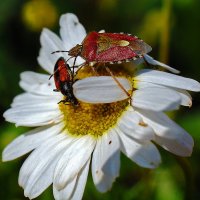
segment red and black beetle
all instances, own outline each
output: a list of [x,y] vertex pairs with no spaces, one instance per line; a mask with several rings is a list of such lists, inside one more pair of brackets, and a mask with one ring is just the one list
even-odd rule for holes
[[73,73],[72,73],[71,69],[63,57],[60,57],[57,61],[54,68],[54,73],[50,77],[54,76],[54,78],[56,89],[53,90],[59,92],[60,91],[65,97],[65,99],[60,101],[59,103],[63,102],[64,103],[69,102],[76,106],[78,105],[78,101],[75,97],[73,93],[73,88],[72,88],[74,81],[73,77]]

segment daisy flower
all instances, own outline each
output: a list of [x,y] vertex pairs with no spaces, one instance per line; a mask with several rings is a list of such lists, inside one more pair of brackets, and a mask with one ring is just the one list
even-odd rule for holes
[[[103,67],[99,67],[97,71],[100,76],[95,76],[95,72],[90,66],[86,66],[77,72],[76,78],[80,79],[73,84],[73,93],[79,102],[78,106],[61,104],[57,103],[64,98],[62,94],[54,91],[55,87],[54,81],[48,77],[52,72],[57,59],[61,56],[68,60],[69,56],[65,53],[51,55],[54,50],[70,49],[77,44],[80,44],[86,35],[85,29],[79,22],[76,16],[72,14],[61,15],[60,24],[60,31],[61,39],[48,29],[44,29],[41,35],[41,48],[38,59],[39,64],[50,74],[41,74],[28,71],[21,74],[20,86],[25,92],[15,97],[11,106],[4,114],[6,120],[20,126],[36,127],[17,138],[6,147],[3,152],[3,161],[9,161],[31,152],[21,168],[18,181],[20,186],[24,188],[24,195],[32,199],[40,195],[48,186],[53,185],[54,198],[58,200],[72,199],[77,200],[82,199],[90,165],[94,184],[100,192],[108,191],[119,174],[120,164],[120,151],[140,166],[152,169],[158,166],[161,161],[160,153],[154,143],[179,156],[190,156],[193,148],[193,139],[187,132],[167,117],[163,112],[176,109],[181,105],[190,107],[192,103],[191,96],[187,91],[200,91],[200,84],[194,80],[169,73],[148,69],[137,71],[130,70],[125,67],[112,65],[110,69],[124,88],[131,94],[131,99],[127,98],[126,94],[120,89],[112,78],[107,74]],[[172,71],[177,71],[145,54],[147,62],[164,67]],[[78,57],[76,63],[78,65],[82,64],[84,60]],[[69,59],[69,64],[73,66],[73,59]]]

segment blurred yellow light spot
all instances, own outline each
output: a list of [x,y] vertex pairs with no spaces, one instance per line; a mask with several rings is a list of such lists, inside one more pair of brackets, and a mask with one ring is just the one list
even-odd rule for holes
[[30,30],[35,31],[42,31],[40,30],[44,27],[48,27],[50,28],[54,26],[58,17],[57,11],[56,9],[49,0],[31,0],[24,4],[24,6],[22,10],[22,18],[25,24]]

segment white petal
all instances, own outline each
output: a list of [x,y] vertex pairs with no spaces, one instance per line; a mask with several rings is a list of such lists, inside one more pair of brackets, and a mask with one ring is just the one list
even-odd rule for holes
[[20,74],[20,78],[26,82],[29,82],[31,84],[41,84],[47,82],[48,82],[49,78],[49,75],[48,74],[44,74],[38,73],[31,71],[25,71]]
[[79,21],[76,15],[75,15],[71,13],[67,13],[67,14],[62,15],[60,19],[60,27],[61,25],[60,34],[61,36],[63,41],[65,42],[65,45],[67,45],[67,48],[71,48],[75,46],[77,45],[75,44],[81,44],[86,35],[86,32],[83,26]]
[[51,74],[53,73],[54,66],[58,58],[62,56],[66,58],[66,59],[69,57],[67,53],[58,53],[52,54],[52,52],[59,50],[65,50],[65,47],[63,43],[59,37],[48,29],[44,28],[41,34],[40,39],[41,47],[38,58],[37,57],[38,62],[45,70]]
[[144,54],[144,58],[143,58],[147,63],[151,65],[160,66],[174,73],[180,73],[180,71],[165,64],[156,60],[147,54]]
[[19,185],[20,185],[24,188],[24,192],[25,196],[30,198],[31,199],[36,197],[40,195],[53,181],[53,176],[55,168],[59,159],[63,152],[67,147],[67,146],[71,141],[71,139],[67,138],[65,134],[61,134],[59,135],[49,139],[45,142],[31,154],[25,162],[20,170],[19,179]]
[[49,80],[49,75],[41,74],[29,71],[25,71],[20,74],[21,79],[19,84],[21,88],[28,92],[30,92],[34,94],[47,95],[52,95],[56,96],[56,95],[60,96],[60,93],[58,92],[54,92],[53,89],[55,89],[55,85],[53,79]]
[[138,142],[128,137],[119,130],[118,131],[119,135],[121,139],[122,144],[121,147],[122,152],[133,161],[139,165],[140,166],[147,168],[155,168],[160,164],[161,160],[160,154],[159,153],[156,147],[151,142],[141,143]]
[[76,188],[75,187],[74,192],[71,198],[71,200],[81,200],[83,195],[87,179],[89,168],[90,160],[90,158],[84,167],[79,174],[78,177]]
[[99,191],[101,192],[105,192],[111,188],[112,184],[118,176],[119,175],[120,161],[120,146],[118,137],[116,132],[112,131],[111,131],[106,134],[98,138],[96,147],[93,154],[92,163],[92,174],[94,183]]
[[154,132],[152,128],[147,124],[144,123],[142,119],[136,112],[132,111],[126,111],[119,121],[118,124],[119,129],[130,137],[138,140],[144,142],[144,141],[148,141],[154,139]]
[[154,130],[156,134],[155,141],[167,150],[177,155],[182,156],[189,156],[191,155],[194,143],[192,137],[183,129],[167,117],[165,114],[156,112],[145,111],[140,109],[139,111],[138,109],[138,113],[141,114],[144,119],[144,121],[148,123]]
[[181,98],[181,105],[186,106],[187,106],[191,107],[192,105],[192,98],[190,94],[185,90],[179,89],[173,89],[177,92],[178,92]]
[[[54,137],[50,138],[47,140],[40,146],[33,151],[26,160],[23,164],[20,170],[19,179],[18,181],[20,186],[25,187],[33,171],[37,165],[40,160],[41,163],[43,159],[45,159],[48,154],[47,151],[58,146],[59,148],[59,145],[58,144],[66,139],[66,136],[63,134],[59,134]],[[50,155],[54,155],[52,151]],[[56,150],[55,151],[56,153]]]
[[51,107],[52,110],[57,109],[58,107],[57,103],[61,100],[60,96],[53,96],[49,95],[49,96],[38,95],[27,93],[23,93],[21,94],[16,96],[13,100],[11,107],[22,107],[20,108],[27,107],[32,107],[32,105],[36,107],[39,106],[43,105],[45,107]]
[[154,84],[156,83],[142,82],[140,81],[135,84],[134,83],[134,88],[140,89],[147,88],[157,87],[162,88],[167,88],[172,90],[178,93],[179,96],[180,94],[181,100],[181,105],[186,106],[187,106],[191,107],[192,105],[192,98],[190,94],[185,90],[171,87],[162,85]]
[[148,110],[159,111],[173,110],[178,108],[181,102],[181,97],[177,93],[172,90],[165,88],[160,88],[157,87],[153,88],[146,88],[137,90],[133,92],[132,99],[132,104],[134,107],[146,109]]
[[13,141],[5,148],[3,152],[3,156],[2,160],[5,161],[7,161],[12,160],[21,156],[31,151],[37,147],[49,138],[57,134],[62,130],[63,126],[62,124],[56,124],[58,125],[40,127],[32,130],[18,137]]
[[[76,46],[77,44],[81,44],[84,39],[86,35],[86,32],[84,28],[77,18],[77,16],[71,13],[67,13],[67,14],[61,16],[60,21],[60,27],[61,25],[60,34],[62,39],[64,43],[65,47],[66,50],[70,50],[71,48]],[[78,57],[76,61],[76,65],[79,65],[83,63],[84,61],[82,58]],[[69,62],[72,67],[74,60],[74,59],[70,59]]]
[[53,193],[55,200],[70,200],[75,187],[76,185],[77,177],[78,176],[74,177],[74,179],[65,186],[66,187],[60,190],[57,190],[54,184],[53,185]]
[[71,182],[88,160],[91,155],[92,151],[94,150],[94,146],[96,142],[91,136],[85,136],[80,138],[76,138],[76,139],[64,153],[59,161],[55,170],[54,177],[54,184],[56,188],[56,189],[60,190],[64,188],[67,184],[67,183]]
[[[81,101],[89,103],[109,103],[126,99],[128,98],[124,91],[119,87],[112,77],[108,76],[98,76],[96,77],[91,77],[80,80],[74,83],[73,88],[74,95]],[[123,85],[124,89],[128,91],[132,89],[132,87],[130,83],[127,79],[123,78],[117,78],[119,82]]]
[[137,75],[134,79],[137,83],[139,86],[140,82],[142,82],[153,83],[172,87],[186,90],[195,91],[197,92],[200,91],[200,83],[192,79],[172,74],[165,72],[164,72],[159,71],[146,69],[144,70],[139,71]]
[[65,188],[61,190],[57,190],[54,186],[53,188],[54,194],[55,199],[58,200],[81,200],[83,195],[87,179],[89,169],[90,159],[89,159],[85,165],[81,170],[77,176],[73,179],[73,181],[68,184],[67,184]]
[[83,26],[79,21],[76,15],[75,15],[71,13],[67,13],[67,14],[62,15],[60,19],[60,28],[61,26],[60,33],[61,37],[63,41],[68,49],[68,50],[73,47],[77,45],[77,44],[81,44],[86,35],[86,32],[84,27]]
[[16,126],[28,126],[32,127],[46,125],[53,123],[59,122],[62,115],[62,114],[58,108],[55,108],[55,105],[58,106],[55,104],[56,105],[52,104],[48,105],[45,105],[46,107],[31,105],[17,107],[8,109],[3,115],[7,122],[8,121],[16,124]]

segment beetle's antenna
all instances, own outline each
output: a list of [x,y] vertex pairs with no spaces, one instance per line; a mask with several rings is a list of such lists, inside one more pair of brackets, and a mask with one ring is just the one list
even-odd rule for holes
[[[54,73],[50,75],[49,80],[52,78],[55,73],[54,71]],[[56,71],[57,71],[57,70],[56,69]]]
[[68,52],[70,51],[63,50],[59,50],[57,51],[53,51],[51,54],[64,52]]
[[[50,75],[49,80],[51,79],[58,70],[60,70],[60,68],[57,68],[54,72],[54,73]],[[62,67],[65,66],[63,63]]]

